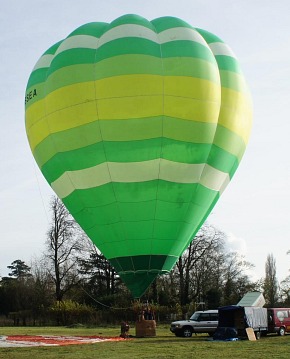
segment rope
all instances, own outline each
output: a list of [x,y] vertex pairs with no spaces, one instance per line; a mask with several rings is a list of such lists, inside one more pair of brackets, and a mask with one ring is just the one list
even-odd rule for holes
[[94,301],[100,305],[109,309],[116,310],[128,310],[132,308],[133,307],[120,308],[107,305],[103,303],[102,303],[96,299],[89,293],[83,288],[84,287],[80,285],[81,289]]
[[40,196],[44,211],[47,221],[48,223],[49,221],[49,219],[47,211],[45,205],[41,189],[40,185],[37,171],[38,169],[35,162],[34,163],[34,171],[37,183]]

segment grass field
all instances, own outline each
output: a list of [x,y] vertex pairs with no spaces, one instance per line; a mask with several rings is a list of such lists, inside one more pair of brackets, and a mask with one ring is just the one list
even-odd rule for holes
[[[161,358],[168,359],[172,358],[177,359],[181,358],[186,359],[219,359],[236,358],[249,359],[253,358],[258,359],[285,359],[290,357],[290,334],[283,337],[274,335],[263,337],[258,341],[247,341],[249,340],[226,342],[221,342],[211,341],[207,335],[197,335],[190,338],[178,338],[169,332],[169,326],[165,326],[157,325],[157,336],[153,338],[134,338],[122,341],[80,345],[60,346],[61,347],[0,348],[0,359],[74,359],[88,359],[92,358],[111,359],[146,359]],[[24,327],[0,327],[0,335],[68,335],[72,336],[83,335],[119,336],[120,332],[120,327],[103,327],[84,329],[86,328]],[[130,334],[135,336],[135,328],[130,328]]]

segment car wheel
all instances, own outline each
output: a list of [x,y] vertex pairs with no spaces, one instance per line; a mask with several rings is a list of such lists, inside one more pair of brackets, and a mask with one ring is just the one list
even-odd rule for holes
[[280,327],[278,333],[279,336],[284,336],[285,334],[285,328],[284,327]]
[[186,337],[191,337],[192,335],[192,331],[190,327],[185,327],[183,330],[183,336]]

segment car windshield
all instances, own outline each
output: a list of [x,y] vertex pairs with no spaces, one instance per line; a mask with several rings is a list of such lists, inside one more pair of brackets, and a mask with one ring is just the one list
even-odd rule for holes
[[190,320],[197,321],[200,315],[200,313],[194,313],[190,318]]

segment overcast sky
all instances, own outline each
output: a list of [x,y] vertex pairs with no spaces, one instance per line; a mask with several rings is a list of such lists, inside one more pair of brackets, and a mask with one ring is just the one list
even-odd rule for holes
[[176,16],[188,22],[193,26],[205,29],[219,36],[231,47],[239,60],[251,91],[254,105],[254,124],[249,144],[242,162],[233,179],[209,217],[208,222],[214,224],[229,235],[231,249],[242,251],[255,266],[255,274],[257,278],[264,276],[264,268],[267,255],[272,253],[276,260],[278,278],[283,280],[290,272],[290,255],[286,254],[290,247],[289,237],[290,233],[290,110],[290,0],[174,0],[29,0],[9,0],[1,3],[0,20],[0,80],[1,161],[0,192],[0,275],[8,275],[7,267],[15,259],[22,259],[28,264],[44,250],[44,243],[49,222],[49,201],[53,193],[36,166],[27,141],[24,124],[24,94],[28,78],[34,65],[42,53],[53,44],[64,38],[77,27],[88,22],[109,22],[122,15],[129,13],[138,14],[150,20],[162,16]]

